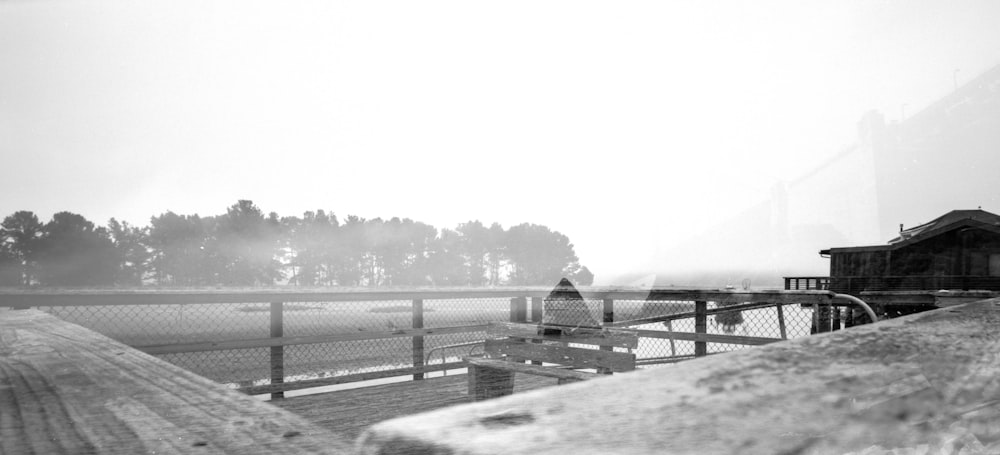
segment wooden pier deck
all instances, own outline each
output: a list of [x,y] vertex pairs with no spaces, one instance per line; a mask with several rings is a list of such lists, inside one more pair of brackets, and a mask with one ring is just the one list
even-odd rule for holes
[[[304,418],[311,423],[352,441],[371,425],[387,420],[451,406],[468,403],[467,374],[460,374],[417,381],[412,381],[300,396],[270,401],[270,403]],[[515,380],[515,393],[528,391],[556,385],[556,379],[538,376],[518,374]]]

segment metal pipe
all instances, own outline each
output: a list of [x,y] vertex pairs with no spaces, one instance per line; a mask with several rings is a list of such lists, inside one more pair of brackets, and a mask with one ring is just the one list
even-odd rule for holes
[[832,296],[832,299],[842,299],[850,301],[862,307],[866,312],[869,316],[873,322],[877,322],[879,319],[871,307],[867,303],[860,299],[854,296],[847,294],[838,294],[834,293]]

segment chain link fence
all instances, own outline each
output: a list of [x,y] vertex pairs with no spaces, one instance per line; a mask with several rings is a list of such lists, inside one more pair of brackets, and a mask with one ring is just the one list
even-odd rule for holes
[[[696,356],[696,341],[671,338],[670,332],[688,334],[699,332],[694,315],[695,302],[686,300],[598,299],[543,301],[542,293],[516,298],[467,296],[421,299],[416,291],[404,299],[340,301],[287,301],[280,304],[262,303],[205,303],[39,307],[53,315],[88,328],[218,382],[252,393],[266,393],[303,387],[428,372],[462,367],[462,358],[481,346],[487,323],[520,320],[538,322],[544,314],[564,325],[613,325],[642,330],[636,354],[639,367],[675,362]],[[766,339],[794,338],[809,335],[813,309],[787,303],[779,309],[775,306],[707,315],[702,333]],[[707,355],[751,347],[747,344],[707,342]],[[723,309],[725,305],[707,302],[707,311]],[[515,308],[518,298],[525,306],[518,312]],[[653,323],[642,320],[664,318]]]

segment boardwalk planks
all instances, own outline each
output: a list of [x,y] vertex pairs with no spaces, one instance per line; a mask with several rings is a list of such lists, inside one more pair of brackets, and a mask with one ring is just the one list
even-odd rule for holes
[[105,454],[168,453],[342,453],[351,449],[348,443],[295,415],[232,390],[86,329],[34,310],[0,311],[0,453]]

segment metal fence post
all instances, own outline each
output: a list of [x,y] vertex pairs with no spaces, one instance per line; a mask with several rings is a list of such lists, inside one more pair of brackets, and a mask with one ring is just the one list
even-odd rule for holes
[[[412,337],[413,361],[414,370],[421,371],[413,374],[413,380],[424,380],[424,374],[422,370],[424,367],[424,337],[421,335],[416,335]],[[424,314],[423,299],[414,299],[412,302],[412,327],[415,329],[420,329],[424,327],[424,323],[423,318]]]
[[[695,332],[701,334],[707,333],[707,301],[695,301]],[[697,341],[694,343],[695,347],[695,356],[698,357],[707,355],[707,343],[703,341]]]
[[[270,354],[271,376],[270,382],[273,387],[282,387],[284,380],[283,358],[284,350],[284,345],[279,345],[270,347]],[[283,338],[283,302],[272,302],[270,309],[270,334],[271,338]],[[283,399],[284,395],[283,391],[271,392],[271,399]]]

